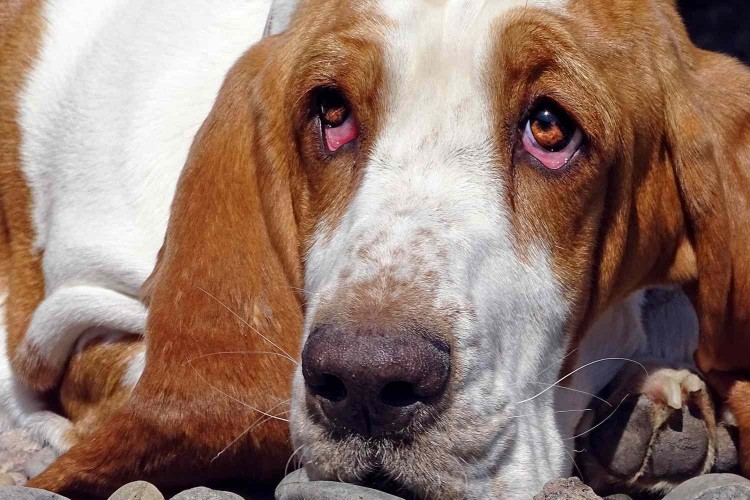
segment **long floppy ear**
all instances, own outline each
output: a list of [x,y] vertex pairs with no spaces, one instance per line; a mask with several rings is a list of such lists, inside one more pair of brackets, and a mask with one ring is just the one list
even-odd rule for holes
[[677,35],[684,45],[677,60],[682,64],[674,73],[678,78],[668,79],[674,86],[666,88],[667,98],[668,142],[685,212],[697,279],[686,287],[698,314],[701,334],[696,361],[713,386],[728,402],[740,425],[742,464],[744,473],[750,476],[750,381],[750,302],[750,70],[732,58],[700,50],[691,46],[682,28]]
[[274,90],[279,78],[278,67],[271,82],[262,76],[273,41],[265,40],[240,59],[229,74],[212,111],[196,137],[174,199],[166,239],[147,289],[149,305],[146,366],[130,400],[122,409],[30,483],[34,486],[60,492],[72,498],[106,494],[130,480],[145,479],[165,489],[227,478],[273,481],[281,479],[290,451],[286,419],[301,330],[301,297],[294,291],[301,286],[301,266],[293,200],[293,137],[285,121],[274,117],[284,107],[281,93]]

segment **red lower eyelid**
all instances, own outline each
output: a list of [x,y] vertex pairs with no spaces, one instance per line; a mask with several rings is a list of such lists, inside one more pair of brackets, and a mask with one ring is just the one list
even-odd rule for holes
[[344,145],[356,139],[359,133],[358,127],[356,121],[353,116],[349,116],[339,127],[331,128],[324,128],[324,133],[326,146],[329,151],[334,152]]
[[[553,170],[557,170],[565,166],[577,149],[577,147],[572,148],[568,147],[558,152],[551,152],[546,150],[539,145],[533,137],[528,127],[522,137],[522,142],[524,149],[537,159],[547,168]],[[580,133],[578,130],[571,142],[580,142]]]

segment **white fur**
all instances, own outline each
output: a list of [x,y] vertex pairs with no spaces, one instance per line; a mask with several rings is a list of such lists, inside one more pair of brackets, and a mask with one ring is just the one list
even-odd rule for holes
[[129,386],[134,386],[139,380],[145,368],[146,360],[146,355],[145,350],[142,350],[132,359],[122,379],[123,383]]
[[[43,252],[45,299],[35,312],[21,349],[35,348],[52,365],[61,369],[82,334],[95,328],[101,334],[116,332],[143,333],[147,313],[140,300],[140,287],[151,272],[164,235],[175,186],[196,131],[209,112],[228,69],[261,35],[272,0],[185,0],[178,2],[155,2],[148,0],[48,0],[43,8],[47,26],[41,45],[41,51],[20,97],[21,152],[23,172],[31,190],[36,249]],[[0,405],[14,425],[41,408],[38,402],[15,382],[3,351]],[[125,377],[127,383],[135,383],[143,367],[143,356],[135,358]]]
[[61,373],[69,356],[81,335],[93,329],[97,332],[122,332],[141,333],[145,330],[146,308],[140,301],[102,286],[68,286],[59,288],[47,296],[35,311],[31,322],[26,333],[27,340],[19,346],[21,354],[32,348],[39,354],[43,355],[49,366]]

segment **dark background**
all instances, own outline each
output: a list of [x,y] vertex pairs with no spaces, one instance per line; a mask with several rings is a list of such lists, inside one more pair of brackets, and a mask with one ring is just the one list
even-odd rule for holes
[[693,42],[697,45],[706,49],[733,55],[750,65],[750,0],[679,0],[678,4]]

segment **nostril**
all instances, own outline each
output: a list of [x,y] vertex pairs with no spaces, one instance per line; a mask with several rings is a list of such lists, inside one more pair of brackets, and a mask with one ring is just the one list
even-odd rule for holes
[[380,393],[380,398],[383,403],[390,406],[399,407],[405,407],[413,404],[420,400],[419,396],[416,394],[414,385],[408,382],[400,381],[394,381],[386,384],[382,389]]
[[323,374],[320,378],[320,383],[316,383],[315,385],[309,384],[308,385],[310,392],[314,395],[328,400],[334,402],[342,401],[346,398],[347,394],[346,388],[343,382],[336,376],[329,374]]

